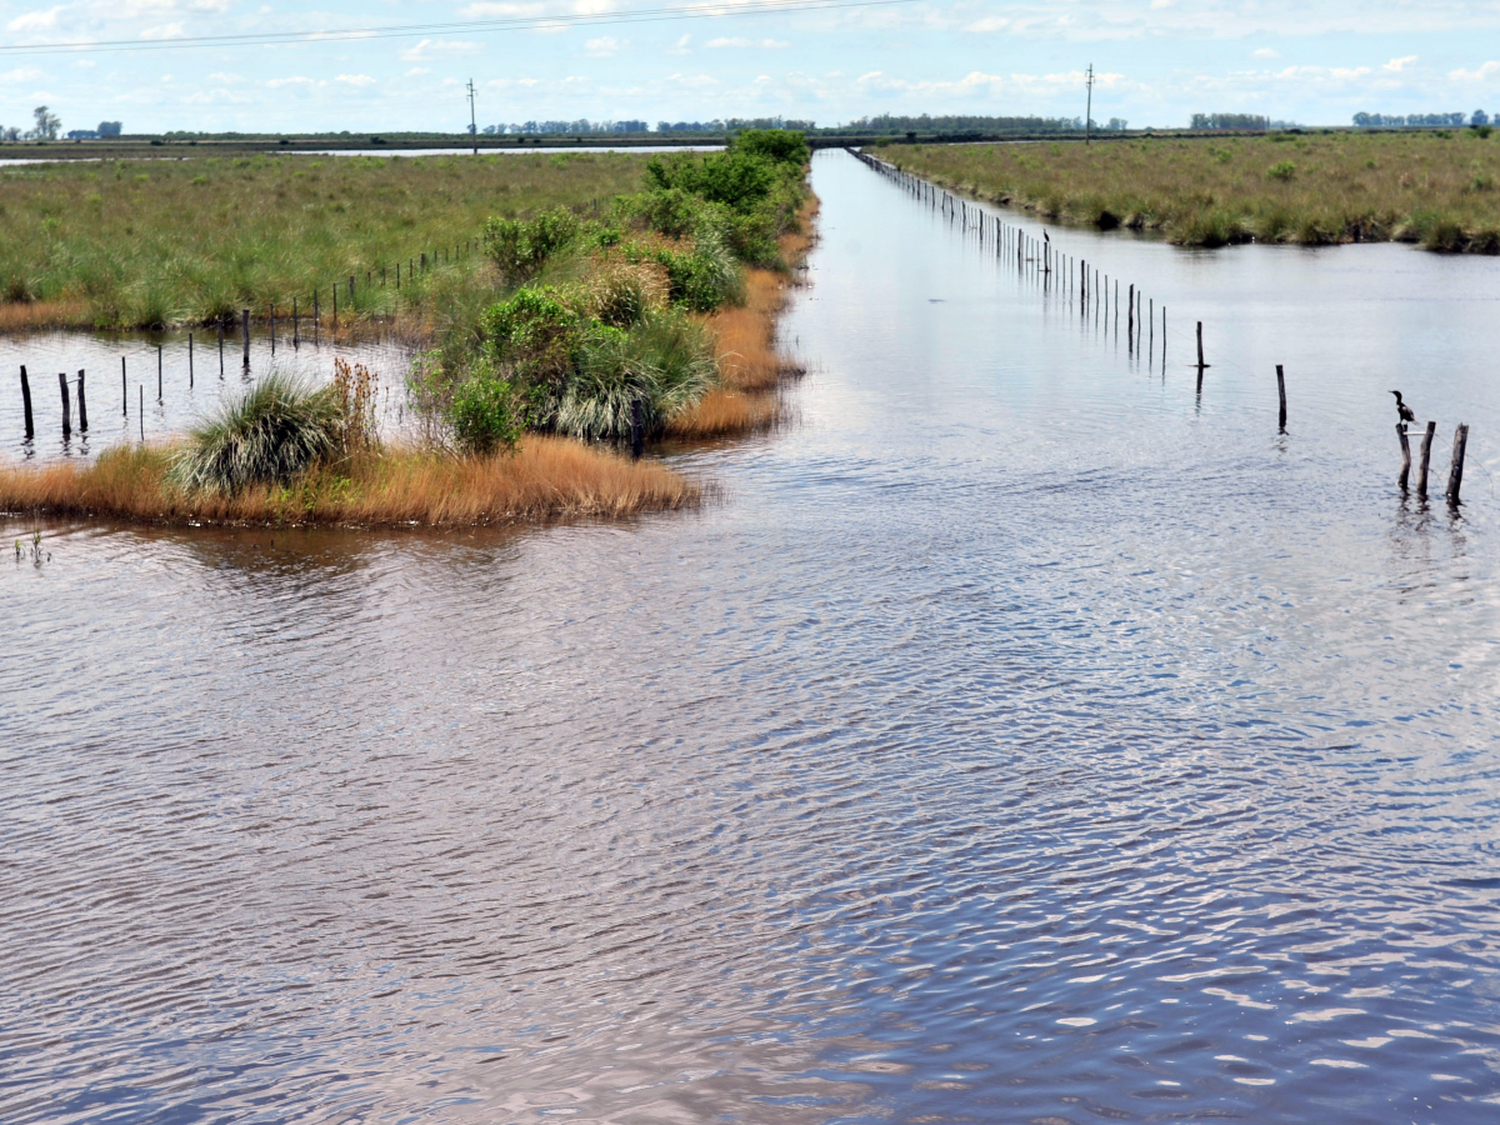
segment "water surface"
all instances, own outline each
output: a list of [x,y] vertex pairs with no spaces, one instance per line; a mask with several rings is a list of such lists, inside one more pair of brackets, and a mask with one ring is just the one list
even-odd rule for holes
[[[1500,1092],[1496,527],[1490,439],[1500,422],[1489,340],[1500,280],[1495,263],[1386,246],[1189,253],[1154,242],[1058,230],[1053,242],[1143,286],[1169,309],[1169,359],[1136,360],[1125,340],[841,152],[815,157],[822,237],[783,334],[812,370],[790,393],[800,421],[786,432],[678,456],[679,468],[723,483],[725,500],[703,511],[638,521],[440,535],[51,527],[42,562],[5,563],[0,583],[12,650],[0,668],[0,1116],[9,1121],[675,1121],[1486,1121]],[[1472,423],[1465,505],[1424,504],[1395,490],[1393,385],[1440,425],[1438,474],[1456,421]],[[1213,364],[1198,396],[1181,327],[1201,318]],[[1277,433],[1274,363],[1288,372],[1291,424]]]

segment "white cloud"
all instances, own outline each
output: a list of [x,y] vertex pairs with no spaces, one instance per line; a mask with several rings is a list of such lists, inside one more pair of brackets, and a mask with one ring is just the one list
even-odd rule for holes
[[7,30],[14,31],[33,31],[46,30],[56,26],[58,13],[63,9],[60,5],[52,8],[25,13],[11,20],[7,25]]
[[690,53],[691,35],[685,34],[666,50],[667,54],[682,55]]
[[1260,48],[1252,52],[1252,57],[1259,59],[1274,60],[1279,59],[1283,56],[1277,51],[1270,48]]
[[411,67],[404,74],[405,77],[420,77],[431,73],[430,68],[424,67]]
[[1392,59],[1384,65],[1383,69],[1390,72],[1400,72],[1419,58],[1415,55],[1412,55],[1403,57]]
[[400,58],[405,61],[423,61],[439,56],[463,55],[477,53],[480,49],[480,44],[470,41],[422,39],[418,44],[401,52]]
[[30,82],[43,77],[43,71],[33,67],[21,67],[0,74],[0,83],[19,83]]
[[784,49],[790,47],[790,41],[767,39],[755,40],[742,37],[721,37],[708,41],[705,46],[711,49],[747,49],[751,48],[770,49]]
[[271,79],[266,84],[268,88],[275,89],[290,87],[297,87],[305,89],[315,89],[321,84],[313,79],[303,76],[295,76],[293,77]]
[[628,45],[628,41],[623,41],[607,36],[587,40],[584,45],[585,53],[593,57],[607,58],[613,56]]
[[374,77],[362,74],[341,74],[336,77],[335,81],[344,84],[356,87],[363,87],[375,84],[377,80]]
[[1487,61],[1473,71],[1461,69],[1450,72],[1449,77],[1456,81],[1485,81],[1500,73],[1500,62],[1494,61]]
[[965,26],[964,30],[969,32],[980,33],[996,32],[1004,30],[1012,25],[1012,21],[1006,17],[986,16]]
[[174,21],[169,23],[148,28],[139,33],[142,40],[164,40],[181,38],[185,36],[185,21]]
[[240,75],[234,73],[220,72],[213,72],[207,76],[210,81],[222,84],[236,84],[244,82],[244,78]]

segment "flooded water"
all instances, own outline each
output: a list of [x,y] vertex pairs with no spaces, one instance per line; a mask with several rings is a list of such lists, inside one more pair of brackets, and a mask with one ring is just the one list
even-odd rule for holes
[[[221,341],[216,328],[164,333],[113,333],[50,332],[0,335],[0,457],[7,461],[43,462],[90,456],[121,441],[155,441],[179,434],[244,395],[249,385],[275,370],[315,384],[333,379],[336,359],[367,366],[377,377],[377,420],[383,432],[394,437],[407,429],[405,382],[413,352],[396,339],[333,340],[325,329],[314,336],[304,319],[295,338],[290,320],[278,323],[274,340],[268,326],[253,327],[247,356],[240,330],[226,331]],[[25,367],[31,392],[34,436],[27,441],[20,368]],[[79,372],[83,370],[88,431],[81,430],[76,389]],[[63,433],[63,402],[57,374],[64,374],[68,383],[70,434]]]
[[[0,670],[0,1117],[9,1122],[367,1122],[1451,1121],[1490,1120],[1500,1096],[1500,726],[1494,463],[1500,389],[1490,369],[1498,264],[1386,246],[1189,253],[1133,237],[1054,231],[1054,243],[1144,287],[1169,309],[1169,360],[1136,361],[1119,338],[843,153],[814,159],[823,237],[783,332],[812,370],[791,392],[799,424],[777,434],[678,457],[682,469],[721,482],[725,499],[704,511],[622,523],[435,535],[60,527],[0,575],[10,646]],[[1456,513],[1397,492],[1392,387],[1440,425],[1434,471],[1442,482],[1454,423],[1472,423],[1464,505]],[[1201,318],[1211,363],[1199,398],[1182,327]],[[1274,363],[1288,371],[1289,432],[1277,434]]]

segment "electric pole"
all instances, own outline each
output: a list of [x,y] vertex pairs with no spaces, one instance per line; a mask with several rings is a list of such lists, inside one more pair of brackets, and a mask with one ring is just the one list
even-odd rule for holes
[[473,154],[477,156],[477,120],[475,114],[475,104],[476,90],[471,77],[467,84],[468,97],[471,105],[471,136],[473,147]]
[[1086,124],[1086,146],[1091,143],[1091,105],[1092,89],[1094,82],[1094,71],[1090,62],[1086,75],[1087,97]]

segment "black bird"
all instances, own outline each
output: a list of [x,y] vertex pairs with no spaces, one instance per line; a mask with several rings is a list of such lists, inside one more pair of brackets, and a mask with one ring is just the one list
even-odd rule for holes
[[1415,415],[1411,408],[1404,403],[1401,392],[1396,390],[1389,391],[1395,396],[1399,419],[1403,422],[1411,423],[1415,421]]
[[1044,242],[1050,245],[1050,236],[1048,232],[1044,228]]

